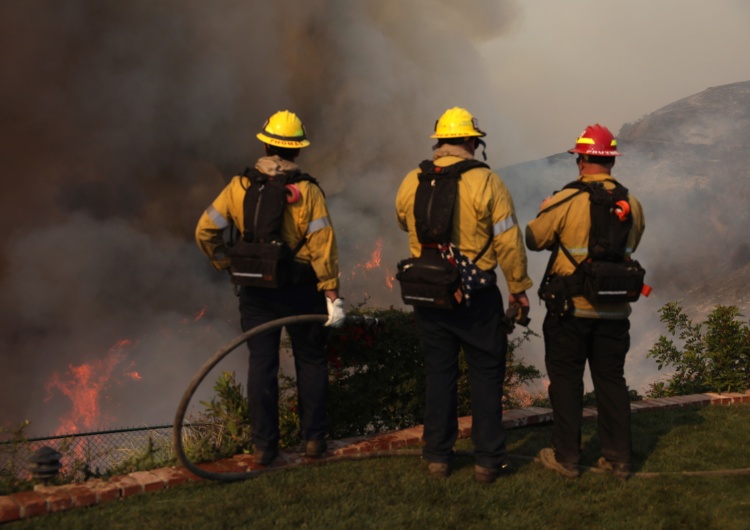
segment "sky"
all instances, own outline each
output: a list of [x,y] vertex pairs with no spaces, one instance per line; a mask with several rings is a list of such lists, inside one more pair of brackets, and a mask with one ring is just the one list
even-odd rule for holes
[[[431,154],[433,124],[444,110],[458,105],[470,109],[486,132],[488,163],[499,168],[564,152],[587,125],[598,121],[614,130],[675,101],[717,85],[750,80],[750,5],[742,0],[630,2],[478,0],[327,0],[293,1],[198,0],[128,1],[73,0],[51,4],[21,0],[0,2],[0,177],[3,185],[0,248],[0,427],[27,417],[49,433],[68,408],[65,385],[52,384],[81,367],[97,365],[111,380],[102,384],[110,426],[169,422],[181,392],[206,358],[238,333],[236,302],[224,275],[215,272],[192,241],[196,220],[230,178],[260,157],[261,147],[255,136],[266,118],[277,110],[292,109],[304,120],[312,144],[297,161],[320,181],[328,196],[341,254],[342,293],[350,303],[399,304],[398,292],[384,286],[408,246],[394,225],[393,200],[402,176]],[[362,265],[374,261],[376,250],[382,266],[371,270]],[[226,367],[243,371],[241,355]]]
[[492,79],[494,123],[510,138],[501,155],[510,164],[544,157],[564,151],[587,125],[600,122],[616,133],[624,123],[631,123],[668,104],[711,87],[750,79],[750,61],[745,50],[750,49],[750,3],[740,0],[720,0],[708,3],[697,0],[633,0],[625,2],[600,2],[593,0],[573,0],[562,2],[541,0],[533,2],[518,2],[518,13],[509,30],[479,45]]

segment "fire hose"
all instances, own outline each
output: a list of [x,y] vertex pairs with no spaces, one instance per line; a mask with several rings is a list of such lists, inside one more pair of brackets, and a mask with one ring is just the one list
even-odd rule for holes
[[[182,433],[184,420],[188,406],[197,389],[213,368],[228,355],[238,347],[256,335],[288,325],[306,323],[324,323],[329,316],[311,314],[294,316],[277,319],[255,327],[238,336],[224,347],[218,351],[199,369],[181,398],[175,417],[173,431],[173,444],[178,459],[186,469],[195,475],[207,479],[223,481],[239,481],[251,478],[272,470],[267,468],[245,472],[234,472],[218,473],[199,467],[188,458],[185,452]],[[388,456],[399,456],[422,455],[421,449],[410,450],[400,449],[396,451],[383,451],[371,452],[366,454],[333,456],[325,458],[326,462]],[[513,320],[525,326],[529,320],[526,315],[521,313],[519,308],[514,307],[509,309],[504,318],[512,331]],[[381,322],[377,318],[364,315],[347,315],[344,323],[351,324],[375,325]],[[470,452],[457,451],[456,454],[470,454]]]
[[[241,334],[213,355],[198,371],[181,398],[175,417],[173,431],[173,443],[177,458],[188,471],[202,478],[220,481],[237,481],[249,479],[280,468],[266,468],[243,472],[214,472],[200,467],[188,459],[184,449],[182,433],[185,415],[190,402],[197,389],[212,369],[231,352],[251,338],[262,333],[288,325],[306,323],[323,323],[328,319],[328,315],[315,315],[311,314],[281,318],[255,327]],[[631,476],[645,478],[653,478],[666,475],[703,476],[750,475],[750,468],[702,471],[650,472],[636,472]],[[422,455],[422,449],[398,449],[372,452],[365,454],[331,456],[320,460],[320,462],[329,462],[389,456],[401,456]],[[345,323],[372,325],[380,323],[379,319],[363,315],[347,315]],[[519,313],[517,308],[511,308],[506,314],[506,320],[515,319],[520,325],[528,324],[527,316]],[[507,455],[520,459],[537,461],[536,457],[515,454]],[[472,455],[471,451],[456,451],[455,455]],[[579,466],[594,471],[600,471],[599,469]]]
[[[184,420],[188,406],[197,389],[212,369],[231,352],[251,338],[262,333],[289,325],[307,323],[323,323],[328,319],[328,315],[316,314],[309,314],[280,318],[255,327],[238,336],[224,347],[218,351],[199,369],[181,398],[175,417],[173,431],[173,444],[178,459],[186,469],[195,475],[207,479],[223,481],[235,481],[244,480],[257,476],[270,470],[270,468],[245,472],[235,472],[219,473],[204,469],[189,460],[185,452],[182,433]],[[345,322],[351,324],[375,325],[381,323],[378,318],[362,315],[347,315]],[[421,450],[417,451],[400,450],[397,455],[421,454]],[[352,459],[349,455],[345,457],[327,457],[325,461]],[[376,457],[394,453],[385,451],[378,453],[372,453],[367,456]]]

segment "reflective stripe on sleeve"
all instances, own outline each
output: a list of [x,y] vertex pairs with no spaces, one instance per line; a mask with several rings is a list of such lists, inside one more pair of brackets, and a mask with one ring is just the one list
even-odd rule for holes
[[318,231],[330,225],[330,221],[328,217],[325,217],[314,220],[309,223],[307,231],[308,235]]
[[499,235],[512,228],[516,224],[513,216],[509,216],[504,219],[498,222],[493,225],[493,236],[495,237]]
[[208,217],[213,221],[217,228],[222,229],[227,228],[230,224],[226,218],[224,218],[211,204],[206,210]]

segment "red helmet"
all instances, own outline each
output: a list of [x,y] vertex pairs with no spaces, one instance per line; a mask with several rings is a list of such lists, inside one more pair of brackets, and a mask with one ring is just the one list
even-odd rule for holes
[[622,154],[616,150],[617,142],[612,133],[606,127],[596,124],[586,128],[577,140],[574,148],[567,151],[570,153],[575,153],[584,155],[605,156],[619,156]]

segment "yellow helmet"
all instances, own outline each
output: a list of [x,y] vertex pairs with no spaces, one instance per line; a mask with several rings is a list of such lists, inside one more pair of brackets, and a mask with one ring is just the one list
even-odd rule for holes
[[483,138],[487,134],[478,128],[478,121],[464,108],[455,107],[445,111],[435,125],[435,131],[431,138],[456,138],[478,136]]
[[293,113],[287,110],[276,112],[266,121],[261,132],[255,136],[264,143],[275,146],[285,148],[302,148],[310,145],[310,143],[306,138],[304,126],[299,118]]

